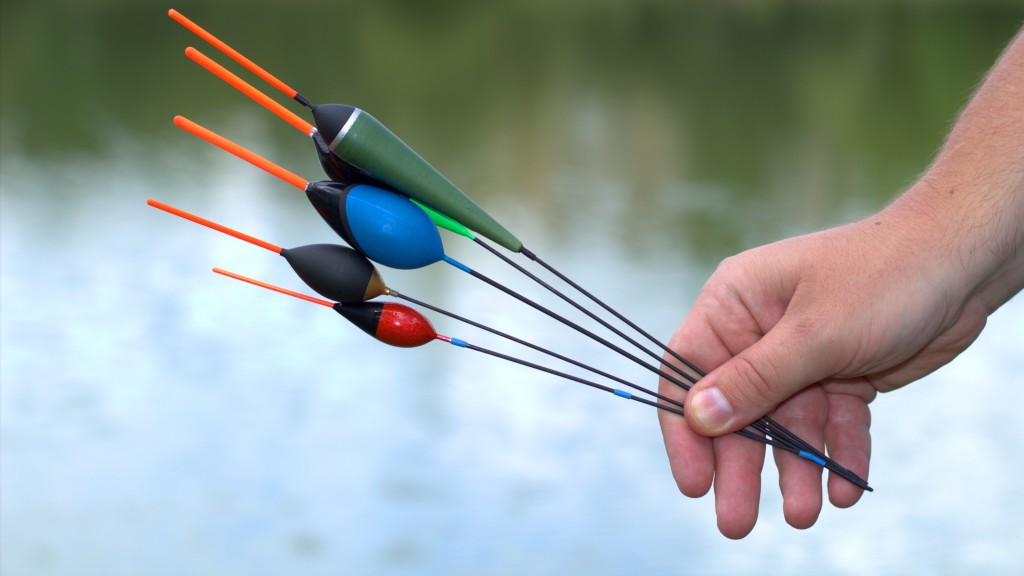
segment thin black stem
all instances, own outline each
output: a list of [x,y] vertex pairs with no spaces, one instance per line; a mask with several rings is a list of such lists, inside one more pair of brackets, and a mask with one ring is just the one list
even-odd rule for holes
[[[567,357],[471,320],[389,289],[389,294],[471,325],[603,376],[683,408],[682,403]],[[464,347],[500,358],[515,363],[590,386],[597,389],[652,406],[685,417],[682,410],[674,408],[620,391],[582,378],[491,350],[466,343]],[[754,428],[759,434],[747,429],[737,430],[736,434],[797,455],[804,451],[773,431]],[[870,490],[866,483],[845,469],[837,470],[829,460],[819,457],[819,464],[861,487]],[[498,284],[498,288],[525,301],[532,306],[543,308],[508,289]],[[471,273],[488,283],[497,283],[482,275]],[[642,366],[650,368],[640,360]],[[550,315],[555,313],[547,311]]]
[[485,331],[578,367],[631,388],[682,408],[684,404],[678,400],[665,396],[589,365],[527,341],[472,320],[398,292],[393,289],[389,288],[387,294],[396,298],[400,298],[418,306],[422,307]]
[[[476,236],[473,241],[494,255],[613,333],[659,362],[663,362],[663,358],[647,348],[586,308],[503,254]],[[588,298],[672,355],[698,374],[696,378],[668,362],[663,364],[693,384],[706,374],[695,365],[659,341],[647,332],[560,272],[559,272],[528,250],[523,249],[524,254],[533,259],[544,268],[550,271]],[[822,458],[827,458],[812,446],[790,432],[777,423],[772,421],[770,426],[777,431],[776,435],[784,438],[800,448]],[[762,426],[763,431],[768,432],[767,426]],[[688,389],[689,385],[681,384],[684,389]]]
[[[416,305],[446,316],[532,349],[614,381],[659,399],[677,406],[682,409],[685,405],[679,401],[630,382],[624,379],[532,343],[459,315],[398,292],[388,287],[388,295],[405,300]],[[786,441],[773,441],[772,446],[788,450],[796,454],[796,448],[789,450],[790,447],[782,444]],[[744,429],[736,432],[742,436],[748,436],[754,433]]]
[[[523,247],[520,252],[563,281],[666,352],[699,375],[696,379],[672,363],[662,363],[692,383],[706,375],[704,371],[653,336],[600,299],[544,261],[531,251]],[[798,449],[812,454],[826,462],[828,468],[861,487],[870,490],[865,481],[768,416],[764,416],[755,423],[754,427]],[[578,309],[583,310],[580,305],[510,260],[479,239],[475,239],[476,242]],[[624,337],[621,332],[609,326],[605,321],[598,319],[591,313],[587,312],[589,316],[650,355],[657,357],[644,347],[629,338]],[[685,389],[690,387],[674,379],[667,379]]]
[[472,269],[468,269],[468,273],[478,279],[490,285],[567,326],[599,343],[648,370],[686,389],[683,383],[671,375],[646,363],[645,361],[572,321],[537,303],[492,279]]
[[[561,299],[599,324],[660,363],[663,358],[586,308],[503,254],[479,238],[473,238],[476,243],[487,250]],[[676,371],[691,383],[696,383],[697,378],[678,370]],[[653,337],[640,330],[636,325],[627,320],[626,323],[631,327],[652,339]],[[576,289],[582,291],[580,287],[570,281],[570,285]],[[686,363],[701,375],[705,375],[690,364]],[[613,311],[617,318],[624,319],[622,315]],[[597,302],[610,311],[611,309],[598,300]],[[588,293],[583,293],[590,298],[595,299]],[[558,276],[564,280],[569,280],[563,276]],[[545,264],[538,262],[547,268]]]
[[[591,331],[518,293],[490,278],[474,270],[467,268],[460,268],[476,278],[492,286],[599,343],[657,375],[677,385],[685,390],[689,390],[689,385],[661,369],[650,365],[640,358],[626,351],[620,347],[597,335]],[[750,426],[756,430],[767,435],[772,436],[769,428],[760,420]],[[780,442],[789,442],[785,435],[775,434],[774,437],[778,438]],[[667,366],[679,372],[679,368],[667,363]],[[793,448],[803,449],[794,443]],[[824,455],[814,454],[825,460]],[[693,378],[683,373],[683,377]]]
[[[462,347],[553,375],[573,381],[631,400],[635,401],[684,417],[684,411],[639,397],[566,373],[492,350],[464,342]],[[781,446],[772,439],[741,429],[738,434],[770,446],[793,452],[792,448],[788,446]]]
[[698,374],[699,379],[707,374],[656,338],[597,297],[541,259],[534,253],[523,246],[520,253],[535,262],[566,283],[637,332]]

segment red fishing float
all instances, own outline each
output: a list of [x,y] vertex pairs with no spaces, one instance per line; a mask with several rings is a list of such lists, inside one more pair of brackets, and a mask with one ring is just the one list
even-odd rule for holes
[[407,348],[418,347],[440,337],[426,318],[415,310],[402,304],[390,303],[365,302],[354,304],[334,304],[332,308],[355,325],[378,340],[393,346]]

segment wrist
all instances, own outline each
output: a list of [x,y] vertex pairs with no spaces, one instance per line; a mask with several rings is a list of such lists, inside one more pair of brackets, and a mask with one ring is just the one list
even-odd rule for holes
[[975,174],[968,171],[953,169],[938,161],[925,176],[886,210],[902,215],[921,242],[929,243],[938,249],[936,265],[942,267],[942,281],[963,304],[974,301],[981,305],[990,313],[1007,301],[1024,287],[1024,172],[1017,168],[996,174]]

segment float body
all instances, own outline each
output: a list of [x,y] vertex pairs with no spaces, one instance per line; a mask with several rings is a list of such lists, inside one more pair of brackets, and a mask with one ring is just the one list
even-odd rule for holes
[[362,302],[386,293],[386,286],[378,271],[363,255],[351,248],[334,244],[313,244],[290,249],[282,249],[280,253],[288,262],[299,277],[312,289],[326,298],[345,304]]
[[367,302],[354,304],[334,304],[333,309],[363,331],[380,341],[393,346],[407,348],[420,346],[437,338],[437,334],[427,319],[411,308],[398,303],[386,303]]
[[364,184],[346,184],[330,181],[315,181],[306,186],[307,197],[320,215],[350,246],[374,262],[396,269],[413,269],[422,267],[445,259],[442,241],[435,225],[427,213],[404,196],[392,191]]
[[522,250],[522,242],[495,220],[411,148],[367,112],[351,106],[339,104],[325,104],[312,107],[316,126],[330,150],[340,158],[370,178],[377,180],[459,222],[468,228],[514,252]]

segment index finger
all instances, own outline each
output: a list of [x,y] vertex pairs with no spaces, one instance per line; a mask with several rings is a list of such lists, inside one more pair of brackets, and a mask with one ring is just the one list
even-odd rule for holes
[[[737,350],[747,346],[759,337],[756,324],[748,314],[736,309],[735,304],[723,301],[706,288],[669,342],[669,347],[701,369],[711,369],[727,361]],[[715,472],[715,454],[710,439],[696,434],[687,424],[684,418],[659,411],[659,420],[672,473],[681,492],[690,497],[704,496],[710,488]],[[662,377],[659,384],[659,392],[674,399],[685,400],[684,388]],[[698,375],[670,354],[666,354],[662,369],[675,375],[672,366],[692,375],[696,379]]]

